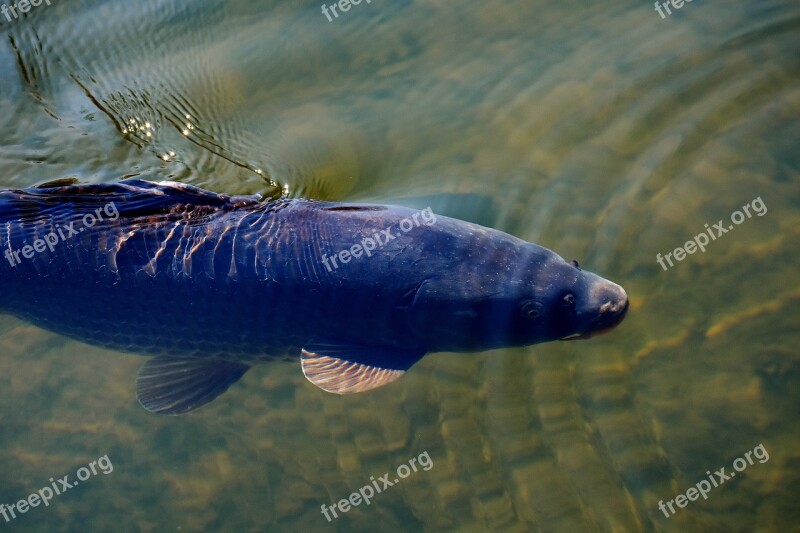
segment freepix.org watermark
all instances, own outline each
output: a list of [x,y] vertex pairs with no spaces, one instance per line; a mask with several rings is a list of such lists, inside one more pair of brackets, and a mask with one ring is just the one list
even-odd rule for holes
[[[343,264],[349,263],[353,258],[357,259],[365,255],[370,258],[373,251],[385,245],[396,238],[398,234],[393,233],[391,228],[375,232],[372,237],[367,237],[361,240],[360,244],[355,244],[346,250],[343,250],[328,258],[327,254],[323,254],[322,260],[328,272],[338,268],[337,260]],[[409,218],[402,219],[398,224],[399,228],[403,233],[407,233],[416,227],[423,225],[430,226],[436,223],[436,218],[430,206],[415,213]]]
[[[339,0],[329,5],[322,4],[321,9],[322,14],[327,18],[329,22],[332,22],[334,18],[339,18],[339,12],[343,13],[350,10],[352,6],[361,4],[362,0]],[[367,4],[371,4],[371,0],[364,0]],[[331,15],[332,12],[333,18]]]
[[28,13],[32,7],[38,7],[44,2],[47,6],[51,5],[51,0],[19,0],[18,2],[11,5],[3,4],[0,8],[0,12],[4,15],[8,22],[12,20],[11,15],[16,20],[19,16],[18,12],[21,13]]
[[5,250],[4,255],[6,259],[13,268],[22,262],[20,255],[25,259],[31,259],[35,253],[40,253],[49,248],[50,252],[53,252],[57,244],[79,234],[87,229],[92,227],[97,223],[104,220],[103,213],[110,220],[116,220],[119,216],[119,212],[115,204],[111,202],[102,207],[97,209],[92,213],[88,213],[82,217],[81,221],[84,225],[75,229],[75,221],[63,225],[57,224],[53,230],[42,238],[38,238],[31,244],[26,243],[22,248],[14,250],[10,248]]
[[397,467],[396,472],[396,477],[390,481],[390,473],[386,473],[375,480],[374,476],[370,476],[371,483],[364,486],[357,491],[350,494],[347,499],[343,499],[333,505],[328,505],[322,504],[321,508],[321,512],[330,523],[334,518],[338,518],[337,509],[342,513],[348,512],[352,507],[356,507],[362,503],[369,505],[376,494],[398,483],[401,479],[405,479],[413,473],[418,471],[417,463],[423,470],[428,471],[433,467],[433,462],[427,451],[420,453],[416,458],[411,458],[407,464],[403,464]]
[[[681,9],[684,5],[684,3],[690,3],[694,0],[669,0],[664,2],[656,1],[655,4],[655,9],[664,20],[668,14],[669,15],[672,15],[672,11],[670,9],[670,5],[676,10]],[[667,15],[664,14],[662,8],[666,11]]]
[[7,523],[16,518],[18,514],[25,514],[32,508],[37,507],[42,504],[47,507],[53,498],[76,486],[81,482],[87,480],[101,472],[105,475],[113,473],[113,466],[107,454],[78,469],[75,474],[78,479],[70,482],[70,476],[66,475],[56,480],[49,478],[50,484],[32,493],[26,498],[12,504],[0,504],[0,513]]
[[[693,487],[689,488],[686,492],[678,495],[673,499],[667,501],[666,506],[663,500],[659,500],[658,507],[668,519],[677,512],[673,506],[673,503],[680,508],[685,508],[690,501],[696,501],[700,495],[704,499],[708,499],[707,495],[710,491],[735,477],[737,472],[742,472],[750,465],[754,465],[753,456],[758,459],[760,464],[769,461],[769,455],[763,444],[759,444],[751,451],[746,452],[743,457],[740,457],[733,461],[733,469],[736,471],[726,475],[725,467],[723,467],[713,473],[707,471],[708,480],[703,480],[699,482]],[[668,513],[667,508],[668,507],[671,514]]]
[[767,213],[767,209],[761,197],[757,197],[748,204],[746,204],[739,210],[733,212],[730,218],[733,223],[725,227],[723,219],[712,225],[705,224],[706,231],[697,235],[691,240],[686,242],[683,247],[679,247],[663,256],[658,252],[656,259],[657,263],[661,266],[664,271],[669,270],[664,261],[669,264],[669,267],[674,267],[672,257],[679,262],[686,258],[687,255],[694,254],[698,249],[702,252],[706,251],[706,246],[712,241],[716,240],[724,234],[735,228],[734,225],[740,225],[746,220],[752,217],[751,208],[760,217]]

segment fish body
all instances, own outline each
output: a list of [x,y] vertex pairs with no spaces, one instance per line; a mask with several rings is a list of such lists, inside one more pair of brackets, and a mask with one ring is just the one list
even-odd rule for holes
[[113,184],[83,185],[57,183],[30,189],[0,191],[0,244],[4,255],[0,268],[0,310],[85,343],[151,356],[137,377],[137,396],[147,410],[178,415],[212,401],[255,364],[278,359],[301,359],[304,375],[320,388],[337,393],[359,392],[392,382],[429,351],[469,352],[588,336],[619,324],[628,308],[627,297],[622,287],[570,264],[551,251],[502,232],[432,213],[395,206],[322,202],[302,199],[262,200],[253,196],[228,196],[173,182],[154,183],[135,179]]

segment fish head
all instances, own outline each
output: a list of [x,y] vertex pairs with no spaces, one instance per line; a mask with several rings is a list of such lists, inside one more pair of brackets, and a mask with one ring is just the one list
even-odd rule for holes
[[572,308],[572,312],[563,317],[563,323],[569,333],[558,339],[562,340],[587,339],[610,331],[620,324],[627,314],[629,307],[629,300],[626,292],[621,286],[594,273],[581,270],[574,261],[569,265],[581,271],[572,284],[569,295],[562,298],[562,305],[567,308]]
[[487,254],[476,254],[423,281],[417,289],[410,311],[414,329],[434,351],[474,351],[528,345],[558,340],[586,339],[612,329],[622,322],[628,310],[628,296],[622,287],[593,273],[581,269],[576,262],[568,262],[550,250],[534,244],[516,240],[505,246],[496,246]]

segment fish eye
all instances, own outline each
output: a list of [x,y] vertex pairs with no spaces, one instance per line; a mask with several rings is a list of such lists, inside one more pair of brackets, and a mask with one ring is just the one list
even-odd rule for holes
[[575,298],[573,294],[569,293],[562,298],[562,305],[564,308],[571,309],[575,307]]
[[520,305],[520,314],[523,318],[532,319],[538,318],[543,312],[543,308],[542,304],[534,300],[529,300]]
[[579,270],[581,270],[580,266],[577,260],[574,259],[570,261],[570,264],[574,267]]

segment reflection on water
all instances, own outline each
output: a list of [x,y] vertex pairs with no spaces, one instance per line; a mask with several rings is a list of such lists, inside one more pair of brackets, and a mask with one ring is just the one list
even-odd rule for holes
[[[189,417],[151,416],[136,404],[132,382],[141,360],[88,346],[3,318],[0,374],[0,502],[12,503],[107,453],[115,468],[1,526],[23,531],[91,529],[143,531],[258,530],[548,530],[787,531],[796,526],[800,457],[796,451],[800,372],[798,351],[800,128],[800,5],[786,1],[687,4],[664,20],[648,3],[514,2],[491,0],[454,5],[428,1],[361,4],[329,23],[316,2],[146,0],[137,2],[93,1],[43,4],[16,20],[0,19],[0,187],[21,187],[72,175],[84,181],[113,181],[125,176],[184,181],[218,191],[430,204],[439,197],[442,213],[482,222],[546,246],[625,286],[633,306],[624,325],[602,338],[486,353],[430,355],[397,383],[364,395],[336,398],[308,384],[294,363],[258,367],[220,399]],[[769,208],[767,215],[748,220],[703,253],[694,253],[665,273],[655,255],[670,251],[758,196]],[[657,507],[762,443],[771,457],[667,518]],[[328,524],[320,510],[426,451],[434,463]]]

